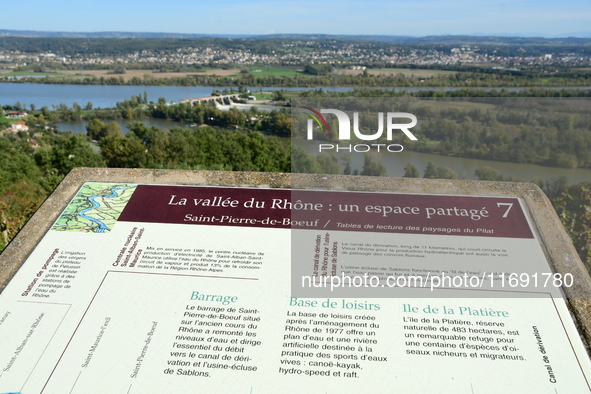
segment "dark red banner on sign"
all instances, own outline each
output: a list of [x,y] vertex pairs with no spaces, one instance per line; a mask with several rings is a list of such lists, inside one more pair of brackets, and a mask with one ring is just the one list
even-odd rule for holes
[[275,189],[260,189],[139,185],[119,218],[119,221],[230,226],[306,229],[369,232],[377,232],[520,238],[533,238],[532,232],[517,198],[485,197],[409,194],[319,191]]

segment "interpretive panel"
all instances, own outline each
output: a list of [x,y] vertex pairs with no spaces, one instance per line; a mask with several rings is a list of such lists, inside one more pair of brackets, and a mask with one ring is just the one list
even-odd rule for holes
[[85,183],[0,296],[0,393],[167,393],[200,391],[210,393],[305,393],[414,392],[462,393],[579,393],[590,392],[591,364],[559,290],[569,282],[568,275],[554,276],[539,245],[536,233],[519,198],[189,186],[174,186],[119,183]]

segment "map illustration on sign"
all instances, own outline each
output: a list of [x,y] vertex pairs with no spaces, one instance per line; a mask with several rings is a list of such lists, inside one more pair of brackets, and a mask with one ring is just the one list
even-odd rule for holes
[[96,233],[101,233],[110,232],[133,193],[138,185],[103,183],[86,183],[81,188],[77,194],[53,226],[51,230]]

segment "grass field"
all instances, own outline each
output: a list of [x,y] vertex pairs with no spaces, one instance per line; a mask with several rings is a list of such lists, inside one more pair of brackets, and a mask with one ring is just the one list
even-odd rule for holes
[[[161,73],[145,69],[138,70],[128,70],[123,74],[109,74],[110,70],[61,70],[58,72],[53,72],[35,73],[31,71],[10,71],[0,72],[0,76],[15,77],[31,76],[36,77],[71,78],[82,78],[90,76],[109,78],[113,77],[117,78],[121,77],[123,80],[128,81],[135,77],[142,79],[146,78],[155,79],[183,77],[190,75],[201,75],[236,76],[241,75],[240,69],[203,69],[203,71],[173,72],[165,72]],[[402,74],[407,77],[423,78],[427,78],[445,75],[455,74],[455,71],[393,68],[385,68],[383,69],[368,69],[367,72],[371,75],[393,75]],[[299,75],[306,75],[301,68],[293,67],[261,66],[257,67],[251,66],[248,68],[251,74],[258,77],[266,77],[270,76],[283,77],[293,77]],[[358,70],[343,69],[337,71],[338,74],[345,75],[361,75],[364,71]]]
[[248,94],[255,97],[256,97],[257,100],[268,100],[272,99],[273,95],[273,93],[271,92],[256,92]]
[[[402,74],[407,77],[426,78],[435,77],[437,76],[455,74],[455,71],[438,70],[420,69],[389,68],[384,68],[382,69],[367,69],[368,74],[373,75],[395,75]],[[347,75],[360,75],[364,72],[361,70],[350,70],[339,70],[339,73]]]
[[497,106],[493,104],[477,102],[464,101],[458,100],[459,101],[452,100],[454,101],[427,101],[421,102],[421,105],[425,106],[441,108],[448,108],[471,109],[493,109],[497,107]]
[[249,67],[250,72],[254,75],[262,77],[271,76],[289,76],[289,77],[303,74],[303,70],[291,68],[279,67],[262,66],[260,67]]
[[16,119],[8,118],[4,116],[0,116],[0,130],[6,128],[10,127],[11,124],[17,121],[23,120],[21,119]]
[[134,76],[143,79],[144,76],[150,79],[172,78],[177,77],[182,77],[195,74],[196,75],[215,75],[226,76],[240,74],[240,69],[231,69],[227,70],[219,69],[212,69],[201,72],[197,72],[193,71],[189,72],[172,72],[156,73],[151,70],[127,70],[125,74],[109,74],[109,70],[75,70],[63,71],[66,75],[73,76],[94,76],[98,78],[103,77],[107,78],[112,77],[116,78],[121,77],[126,81],[130,81]]
[[63,72],[45,72],[39,73],[31,71],[6,71],[4,72],[0,72],[0,76],[9,77],[22,77],[29,76],[37,78],[49,77],[60,78],[64,78],[69,76]]

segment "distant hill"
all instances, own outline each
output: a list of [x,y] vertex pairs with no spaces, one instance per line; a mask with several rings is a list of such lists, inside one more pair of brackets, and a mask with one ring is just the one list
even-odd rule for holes
[[521,45],[591,45],[591,32],[576,33],[580,37],[556,37],[552,38],[534,37],[520,37],[473,35],[447,35],[418,37],[404,36],[370,35],[339,35],[317,34],[286,34],[252,35],[208,34],[165,33],[121,32],[55,32],[20,30],[12,30],[0,29],[0,37],[33,37],[56,38],[140,38],[144,39],[157,38],[178,38],[182,39],[201,38],[256,39],[283,39],[320,40],[324,39],[337,40],[357,40],[407,44],[441,44],[488,45],[492,44]]
[[591,38],[568,37],[560,38],[524,37],[490,36],[448,35],[419,37],[403,36],[367,35],[321,35],[275,34],[273,35],[256,36],[257,38],[306,39],[329,39],[336,40],[340,39],[349,40],[362,40],[393,43],[410,44],[473,44],[488,45],[492,44],[521,45],[586,45],[591,44]]
[[0,29],[0,37],[25,37],[68,38],[202,38],[206,37],[225,38],[245,38],[252,37],[252,35],[226,35],[204,34],[163,33],[139,32],[49,32],[45,31],[17,30],[12,30]]

